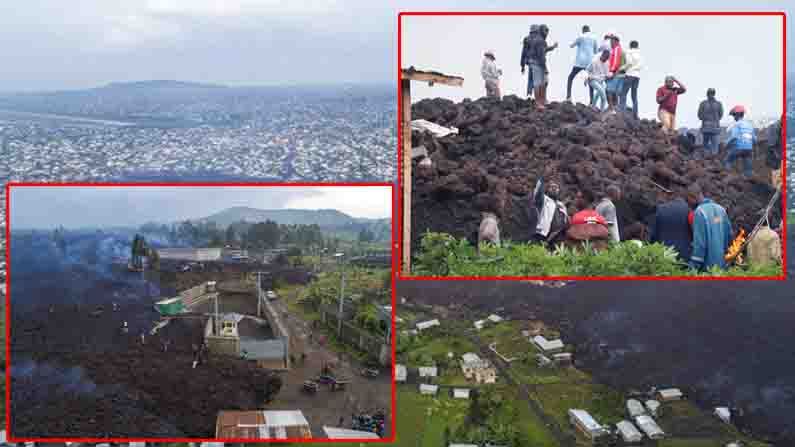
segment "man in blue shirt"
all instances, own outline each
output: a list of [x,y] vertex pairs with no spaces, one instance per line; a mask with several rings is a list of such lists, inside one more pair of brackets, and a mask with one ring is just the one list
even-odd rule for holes
[[724,257],[732,239],[731,223],[725,209],[721,206],[709,199],[705,198],[699,185],[694,183],[688,188],[687,199],[690,207],[695,209],[694,213],[692,250],[689,264],[693,268],[700,270],[706,270],[714,266],[726,268]]
[[[571,101],[572,84],[574,79],[579,72],[586,69],[594,58],[597,50],[597,43],[595,38],[590,35],[590,26],[586,25],[582,27],[582,33],[570,46],[570,48],[577,48],[575,63],[568,77],[567,86],[567,101]],[[589,86],[589,104],[593,102],[593,96],[594,92],[593,88]]]
[[735,123],[730,132],[727,144],[728,154],[725,160],[724,165],[727,170],[732,168],[735,162],[738,158],[742,160],[743,168],[743,174],[747,177],[752,177],[752,159],[753,147],[756,142],[756,134],[753,125],[748,121],[744,119],[745,108],[741,105],[733,107],[729,114],[734,117]]

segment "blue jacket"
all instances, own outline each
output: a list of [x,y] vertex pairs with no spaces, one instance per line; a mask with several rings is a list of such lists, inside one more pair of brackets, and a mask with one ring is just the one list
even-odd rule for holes
[[659,205],[650,226],[650,236],[651,242],[658,242],[675,249],[678,253],[679,259],[683,262],[689,262],[691,254],[691,230],[688,222],[689,206],[683,199],[679,198],[672,201],[665,203]]
[[576,57],[574,65],[575,67],[586,68],[592,61],[597,51],[597,41],[588,32],[578,37],[570,46],[572,48],[577,47]]
[[693,244],[691,258],[691,264],[695,267],[701,269],[707,269],[713,266],[726,267],[724,257],[732,238],[731,224],[725,209],[721,206],[709,199],[705,199],[694,211],[693,236]]
[[756,133],[754,128],[750,122],[742,118],[741,120],[737,121],[730,131],[727,145],[733,145],[738,150],[752,150],[756,140]]

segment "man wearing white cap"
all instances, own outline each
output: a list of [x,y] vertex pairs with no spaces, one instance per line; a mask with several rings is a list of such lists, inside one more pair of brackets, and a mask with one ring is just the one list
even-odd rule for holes
[[484,54],[484,56],[481,68],[481,74],[485,82],[486,93],[487,97],[493,97],[500,98],[499,78],[502,74],[502,70],[498,69],[496,65],[496,59],[493,50],[487,50]]

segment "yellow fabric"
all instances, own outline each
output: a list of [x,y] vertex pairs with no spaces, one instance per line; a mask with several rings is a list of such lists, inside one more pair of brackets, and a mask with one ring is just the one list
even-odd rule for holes
[[748,260],[751,265],[767,265],[780,262],[781,258],[781,242],[777,233],[768,227],[762,227],[756,234],[754,238],[749,242],[747,248],[748,256]]

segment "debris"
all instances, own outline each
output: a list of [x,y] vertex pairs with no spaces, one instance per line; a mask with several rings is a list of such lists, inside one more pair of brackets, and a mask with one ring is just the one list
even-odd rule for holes
[[[532,110],[531,101],[507,95],[502,101],[482,99],[457,103],[440,98],[422,100],[412,105],[412,116],[446,127],[455,127],[460,132],[440,138],[426,132],[412,132],[412,146],[425,146],[433,163],[432,173],[416,173],[412,190],[412,250],[418,250],[420,240],[427,231],[448,233],[458,238],[468,238],[474,245],[481,219],[480,212],[495,206],[503,239],[528,242],[534,232],[537,218],[530,208],[532,188],[539,177],[556,180],[561,186],[561,201],[571,204],[578,188],[587,188],[599,194],[610,184],[616,184],[622,189],[625,203],[635,216],[626,225],[639,224],[638,231],[646,227],[645,218],[652,215],[661,187],[680,195],[696,179],[708,196],[727,209],[733,223],[750,231],[758,219],[757,211],[763,208],[775,190],[766,182],[748,181],[722,167],[720,159],[695,160],[680,152],[675,140],[661,131],[659,123],[647,120],[636,121],[621,114],[603,116],[584,105],[551,103],[543,114]],[[780,220],[781,206],[774,206],[772,220]],[[629,239],[639,237],[631,234],[625,237]]]

